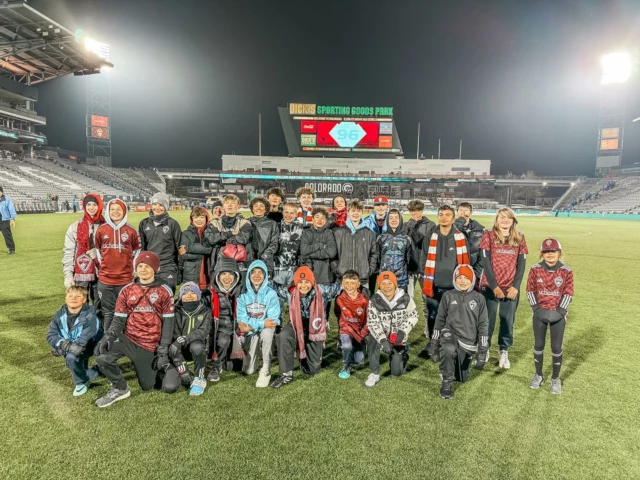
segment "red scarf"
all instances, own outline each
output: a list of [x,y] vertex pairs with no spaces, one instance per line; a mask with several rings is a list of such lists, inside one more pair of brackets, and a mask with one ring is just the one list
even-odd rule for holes
[[309,225],[312,223],[313,219],[312,214],[311,216],[312,208],[306,209],[308,210],[303,210],[302,206],[299,206],[297,210],[297,216],[296,221],[302,225],[305,226],[305,225]]
[[[316,285],[314,285],[315,296],[310,306],[310,316],[308,320],[309,330],[309,340],[315,342],[326,341],[326,325],[325,314],[321,289]],[[298,289],[294,287],[290,293],[289,312],[290,321],[295,334],[298,348],[298,359],[304,359],[307,357],[305,346],[302,314],[301,311],[301,295]]]
[[76,235],[76,249],[74,263],[74,281],[80,283],[80,282],[87,283],[92,282],[96,280],[95,263],[86,253],[93,248],[90,230],[93,224],[98,225],[105,223],[103,215],[103,202],[99,195],[90,193],[86,196],[92,196],[96,198],[98,205],[98,210],[92,218],[85,210],[83,217],[78,224]]
[[335,220],[334,224],[340,227],[345,226],[347,218],[347,209],[346,207],[342,209],[334,209],[333,213]]
[[[424,272],[424,280],[422,292],[425,295],[432,298],[434,294],[434,285],[436,258],[438,239],[438,232],[433,232],[429,242],[429,247]],[[464,234],[456,229],[454,233],[454,237],[456,246],[457,265],[465,264],[469,264],[469,257]]]

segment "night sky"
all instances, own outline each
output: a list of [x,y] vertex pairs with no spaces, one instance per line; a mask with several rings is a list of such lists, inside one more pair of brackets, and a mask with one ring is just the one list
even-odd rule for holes
[[[392,106],[405,156],[416,158],[417,123],[421,121],[420,154],[437,156],[438,138],[442,139],[442,158],[457,158],[460,137],[463,141],[463,158],[492,159],[494,174],[532,170],[540,174],[567,175],[590,174],[594,172],[600,82],[599,55],[623,47],[640,54],[640,0],[617,1],[565,0],[491,0],[421,1],[335,0],[320,2],[245,0],[207,1],[169,0],[33,0],[28,3],[72,30],[82,28],[88,35],[112,45],[112,126],[114,166],[201,167],[219,168],[221,154],[258,154],[258,112],[262,112],[264,156],[288,154],[276,108],[294,102],[340,105]],[[48,118],[49,126],[41,129],[52,145],[85,152],[85,78],[69,76],[42,84],[37,110]],[[624,164],[640,161],[640,124],[630,124],[632,118],[640,116],[639,74],[629,82]]]

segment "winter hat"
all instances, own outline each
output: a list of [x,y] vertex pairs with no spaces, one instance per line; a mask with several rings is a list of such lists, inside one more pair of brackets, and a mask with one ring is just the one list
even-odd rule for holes
[[83,202],[83,208],[86,208],[87,203],[92,202],[96,204],[96,205],[100,205],[99,201],[98,200],[94,194],[88,194],[84,197]]
[[137,269],[137,267],[141,262],[151,267],[156,274],[160,268],[160,260],[157,254],[151,251],[141,251],[135,259],[134,264],[134,269]]
[[312,271],[309,267],[305,266],[301,266],[295,271],[294,276],[294,284],[297,285],[301,280],[305,279],[310,281],[315,286],[315,279],[314,275]]
[[473,281],[474,275],[472,268],[468,265],[459,265],[454,274],[454,280],[461,276],[462,276],[466,277],[469,281]]
[[540,250],[541,253],[552,251],[561,251],[562,249],[561,245],[558,240],[557,240],[553,238],[546,238],[542,243]]
[[201,297],[201,291],[198,286],[195,282],[190,281],[185,283],[184,283],[180,289],[179,294],[179,298],[181,299],[185,294],[189,292],[193,292],[196,296],[198,301],[200,301]]
[[212,211],[217,207],[221,207],[222,209],[223,205],[222,202],[219,200],[218,200],[214,202],[212,206]]
[[170,206],[169,198],[165,193],[157,192],[159,193],[154,194],[151,200],[151,205],[156,204],[158,204],[162,206],[168,211]]
[[124,215],[125,214],[126,216],[127,210],[126,204],[121,200],[119,199],[114,199],[113,201],[112,199],[112,203],[118,204],[122,209]]
[[389,271],[384,271],[379,274],[377,281],[378,288],[383,280],[388,280],[392,281],[396,289],[398,285],[396,276],[393,272]]

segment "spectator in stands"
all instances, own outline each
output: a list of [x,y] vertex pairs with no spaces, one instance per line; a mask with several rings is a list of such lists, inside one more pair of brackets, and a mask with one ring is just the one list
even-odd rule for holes
[[430,220],[423,214],[425,206],[421,200],[415,199],[408,202],[408,207],[410,218],[408,222],[403,225],[403,232],[410,237],[412,244],[408,267],[409,282],[407,291],[411,298],[414,298],[416,282],[421,283],[424,268],[425,260],[423,249],[423,243],[425,238],[430,236],[432,232],[436,227],[435,223]]
[[134,259],[140,251],[140,238],[138,233],[132,226],[127,223],[127,217],[126,206],[122,200],[114,199],[107,203],[105,223],[98,228],[95,235],[95,248],[89,251],[89,257],[97,259],[98,273],[98,283],[99,309],[103,318],[103,329],[105,333],[109,328],[113,318],[117,298],[122,288],[133,281],[133,263]]
[[165,193],[155,193],[151,200],[151,210],[148,218],[143,219],[139,225],[139,230],[142,249],[155,252],[160,257],[160,268],[156,276],[162,280],[174,291],[179,283],[179,250],[182,233],[179,223],[174,219],[170,217],[168,211],[170,207],[169,198]]
[[10,197],[4,195],[4,191],[2,186],[0,186],[0,228],[2,232],[9,255],[15,254],[15,245],[12,234],[11,229],[15,227],[16,213],[15,207]]
[[103,214],[103,201],[99,194],[89,193],[82,200],[84,212],[83,218],[72,223],[68,229],[65,237],[62,262],[65,288],[77,285],[88,290],[88,298],[94,305],[98,299],[98,283],[95,263],[89,255],[90,251],[96,247],[95,236],[98,229],[105,221]]
[[211,218],[213,221],[213,219],[217,220],[221,219],[224,214],[224,210],[222,202],[219,200],[217,200],[213,203],[212,208],[212,214]]
[[[364,222],[366,227],[371,229],[378,238],[386,229],[386,223],[389,206],[388,205],[388,198],[383,195],[379,195],[374,198],[374,212],[365,218]],[[370,293],[374,292],[377,280],[377,273],[373,272],[370,277],[368,282]]]
[[194,207],[190,214],[190,225],[182,234],[179,248],[180,260],[179,265],[181,282],[193,282],[198,286],[200,290],[206,290],[210,285],[210,264],[212,248],[204,238],[204,232],[208,225],[210,219],[208,211],[204,208],[200,207]]
[[269,203],[270,207],[267,216],[268,219],[275,221],[278,225],[282,220],[283,216],[282,209],[282,205],[286,200],[286,196],[284,192],[281,188],[277,187],[273,187],[267,191],[267,199]]
[[461,202],[457,207],[457,218],[454,223],[454,227],[458,229],[464,233],[467,239],[467,243],[469,248],[470,264],[474,271],[475,277],[479,282],[482,272],[482,262],[479,249],[479,245],[483,235],[484,227],[474,219],[471,218],[473,207],[470,202]]
[[342,196],[335,196],[332,202],[331,228],[333,229],[345,226],[348,217],[346,199]]
[[249,207],[253,215],[250,219],[251,224],[253,228],[252,243],[253,259],[262,261],[266,264],[270,278],[273,278],[275,264],[274,257],[278,250],[279,226],[275,221],[271,220],[265,216],[269,209],[269,202],[263,197],[255,197],[250,202]]
[[394,273],[398,287],[406,291],[409,282],[408,273],[408,265],[412,251],[411,238],[402,232],[403,222],[401,213],[396,209],[390,209],[387,218],[387,230],[378,237],[377,242],[379,253],[379,268],[375,271],[389,271]]
[[375,235],[362,220],[364,205],[359,199],[354,199],[349,203],[348,216],[345,226],[338,228],[333,231],[336,243],[337,257],[333,263],[333,269],[340,280],[348,270],[354,270],[358,272],[359,282],[365,290],[365,294],[369,297],[371,293],[367,288],[369,277],[375,273],[379,259],[379,252]]
[[[485,230],[479,246],[482,260],[483,272],[480,287],[486,300],[489,319],[489,347],[495,327],[497,314],[499,309],[500,323],[498,340],[499,346],[499,368],[510,369],[508,350],[513,344],[513,329],[519,297],[519,291],[524,276],[526,264],[527,246],[524,235],[517,227],[518,222],[514,212],[508,208],[503,208],[497,211],[492,229]],[[485,364],[489,358],[488,349]]]
[[453,280],[456,267],[463,264],[468,265],[469,261],[468,248],[465,235],[453,226],[455,213],[453,208],[448,205],[443,205],[438,210],[438,224],[423,241],[423,256],[425,260],[422,289],[423,311],[426,323],[425,334],[429,342],[422,353],[428,356],[429,344],[433,334],[435,320],[442,295],[448,291],[454,288]]
[[251,244],[253,229],[250,221],[242,216],[238,211],[240,204],[239,198],[236,195],[230,194],[223,198],[224,215],[220,220],[212,219],[210,223],[210,227],[205,230],[205,238],[209,244],[213,247],[212,254],[211,268],[215,270],[216,263],[222,258],[229,258],[238,261],[241,273],[246,272],[245,261],[251,261],[252,257]]
[[310,227],[313,223],[312,204],[316,197],[316,193],[312,188],[306,187],[301,187],[296,190],[295,194],[299,204],[297,211],[297,216],[296,221],[302,225],[305,229]]

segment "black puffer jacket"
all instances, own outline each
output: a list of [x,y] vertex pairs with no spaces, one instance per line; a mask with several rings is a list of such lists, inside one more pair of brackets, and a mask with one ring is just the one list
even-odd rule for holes
[[333,263],[335,272],[340,279],[347,270],[355,270],[358,274],[363,285],[367,285],[369,277],[376,272],[377,265],[379,260],[379,251],[375,233],[365,225],[362,220],[356,229],[350,219],[348,219],[346,225],[333,230],[336,242],[338,254]]
[[408,235],[412,242],[412,248],[408,266],[408,272],[410,275],[415,274],[420,274],[423,272],[426,261],[423,249],[423,242],[426,237],[430,236],[436,226],[436,224],[423,215],[422,219],[417,222],[411,218],[406,224],[403,225],[402,232]]
[[332,231],[326,224],[323,228],[317,229],[312,226],[304,230],[301,238],[300,249],[300,265],[306,265],[313,271],[316,283],[333,283],[335,278],[331,268],[331,262],[337,254],[336,242]]
[[184,308],[181,299],[175,304],[175,315],[173,333],[173,341],[181,336],[185,336],[187,340],[186,344],[196,341],[200,341],[206,344],[209,338],[212,323],[211,310],[208,305],[206,299],[201,299],[200,303],[193,312],[189,312]]
[[250,221],[254,229],[252,237],[253,260],[262,260],[266,265],[269,273],[272,278],[275,264],[274,258],[278,248],[278,239],[280,232],[279,225],[274,221],[266,217],[251,217]]
[[[217,299],[219,306],[219,312],[217,328],[219,333],[228,335],[232,335],[234,331],[234,322],[237,298],[242,293],[243,287],[240,273],[237,262],[223,257],[216,265],[212,279],[212,284],[211,291],[207,292],[210,302],[217,294]],[[229,290],[225,290],[220,284],[219,279],[219,274],[224,271],[231,272],[235,275],[236,281]],[[214,310],[212,302],[212,314]]]
[[459,217],[454,223],[454,227],[456,228],[465,234],[467,240],[467,244],[469,248],[470,262],[475,274],[477,278],[479,278],[483,270],[479,247],[483,234],[485,228],[474,219],[470,219],[469,224],[465,226],[465,221],[464,217]]
[[184,245],[187,253],[180,257],[180,267],[183,282],[194,281],[197,285],[201,285],[201,273],[205,273],[202,269],[203,261],[205,264],[204,268],[208,277],[210,270],[209,264],[211,255],[213,248],[205,241],[204,236],[200,238],[197,229],[194,225],[190,225],[182,234],[180,244]]
[[[253,229],[251,222],[240,214],[236,214],[236,217],[224,217],[212,220],[204,234],[205,239],[213,248],[211,256],[211,264],[212,278],[217,261],[222,258],[220,251],[226,244],[243,245],[246,249],[246,266],[253,260],[253,253],[251,244]],[[245,271],[244,265],[238,265]]]

